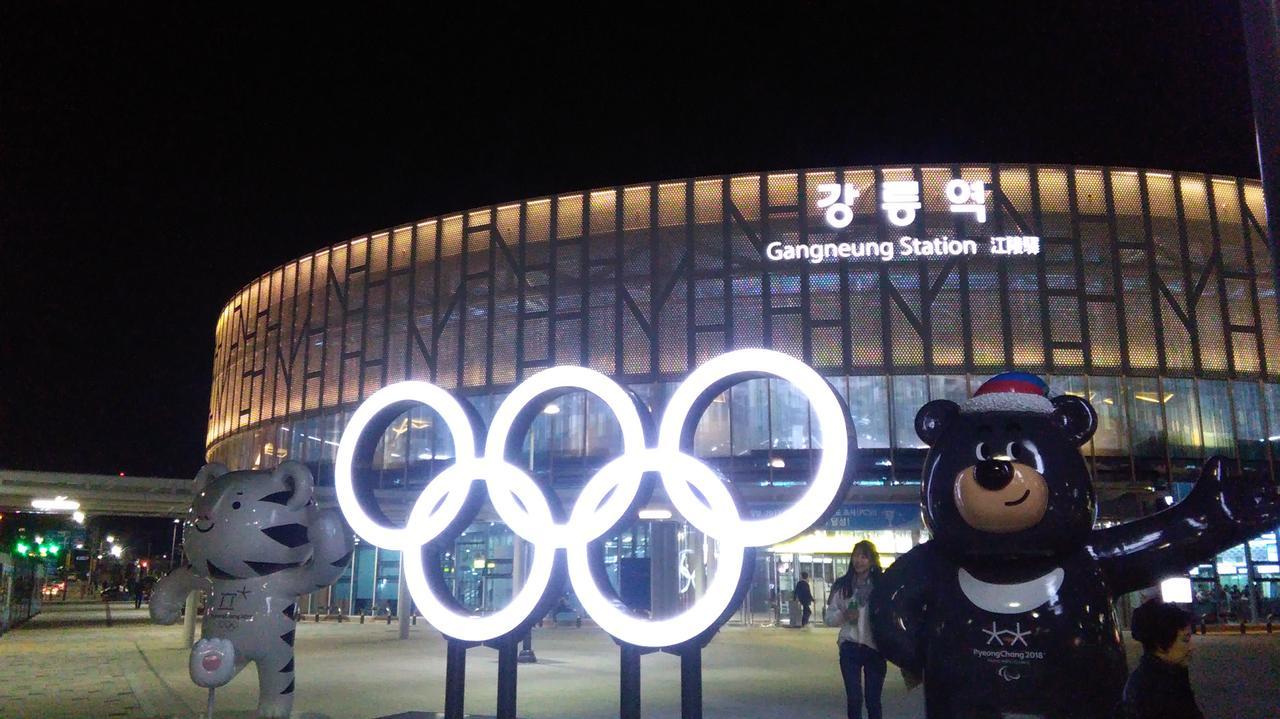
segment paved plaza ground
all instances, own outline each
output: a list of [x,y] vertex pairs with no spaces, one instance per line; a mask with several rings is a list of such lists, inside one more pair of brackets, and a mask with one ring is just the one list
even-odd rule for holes
[[[113,625],[107,628],[101,603],[52,604],[25,626],[0,637],[0,717],[52,719],[76,717],[194,717],[203,709],[207,694],[189,682],[181,626],[154,627],[130,604],[113,604]],[[297,631],[298,691],[294,717],[367,719],[414,710],[438,710],[443,707],[444,643],[439,634],[420,621],[407,641],[399,641],[396,625],[307,621]],[[725,627],[704,654],[705,716],[709,719],[784,717],[791,719],[843,717],[843,693],[837,668],[834,630]],[[617,716],[617,648],[603,632],[587,627],[536,630],[537,665],[522,665],[519,677],[520,715],[532,719],[570,719]],[[1213,635],[1196,637],[1191,679],[1206,716],[1263,719],[1280,718],[1280,635]],[[644,717],[679,717],[678,658],[654,653],[643,660]],[[478,647],[468,657],[467,711],[491,715],[495,708],[496,652]],[[251,717],[256,703],[256,674],[250,669],[218,692],[218,717]],[[905,719],[923,716],[921,691],[908,692],[892,669],[885,691],[886,718]],[[1131,644],[1130,660],[1141,650]]]

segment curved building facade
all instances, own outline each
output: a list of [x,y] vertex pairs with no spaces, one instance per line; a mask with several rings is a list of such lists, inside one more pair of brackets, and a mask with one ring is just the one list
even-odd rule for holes
[[[484,417],[520,379],[553,364],[583,364],[613,377],[660,409],[666,392],[700,361],[738,347],[767,347],[793,355],[823,373],[848,400],[860,447],[858,483],[868,489],[918,484],[924,448],[912,429],[915,411],[930,398],[962,399],[993,373],[1016,368],[1045,375],[1055,393],[1074,392],[1091,398],[1102,424],[1086,451],[1100,489],[1171,491],[1213,453],[1232,456],[1240,470],[1275,477],[1280,453],[1280,317],[1261,187],[1255,180],[1143,169],[989,164],[841,168],[700,178],[592,190],[480,208],[374,232],[309,254],[261,276],[233,297],[218,318],[207,457],[235,468],[271,466],[286,458],[303,461],[330,485],[337,441],[350,411],[379,387],[405,379],[428,379],[468,397]],[[811,451],[817,448],[804,400],[779,381],[756,380],[728,391],[701,419],[696,449],[737,484],[780,489],[804,481]],[[616,425],[589,396],[570,394],[534,423],[522,461],[557,487],[570,488],[617,451]],[[409,412],[386,431],[377,481],[385,488],[420,486],[451,461],[451,445],[427,412]]]

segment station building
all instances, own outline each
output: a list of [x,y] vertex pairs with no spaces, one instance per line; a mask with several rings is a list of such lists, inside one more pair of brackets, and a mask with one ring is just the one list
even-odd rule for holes
[[[912,428],[915,411],[932,398],[965,399],[989,376],[1008,369],[1036,372],[1058,393],[1085,395],[1099,412],[1100,428],[1084,450],[1095,479],[1103,522],[1124,521],[1159,509],[1185,492],[1205,457],[1226,454],[1241,472],[1276,478],[1280,456],[1280,318],[1261,185],[1249,179],[1147,169],[989,164],[836,168],[684,179],[588,190],[479,208],[391,227],[321,249],[262,274],[228,301],[217,323],[206,456],[236,469],[270,467],[287,458],[306,462],[322,485],[331,485],[337,440],[356,405],[387,383],[419,378],[452,389],[487,419],[512,385],[549,365],[576,364],[598,369],[634,391],[659,415],[671,388],[702,361],[732,349],[761,346],[794,355],[825,376],[848,403],[858,443],[855,486],[827,523],[758,555],[755,582],[743,614],[778,618],[799,571],[810,571],[819,588],[843,572],[854,541],[871,537],[889,560],[927,538],[917,510],[924,447]],[[802,489],[820,446],[805,400],[785,382],[761,379],[737,385],[717,399],[699,422],[695,452],[736,486],[752,517],[781,509]],[[617,424],[598,399],[579,392],[549,403],[527,434],[519,462],[571,504],[577,488],[620,450]],[[452,443],[431,410],[410,410],[387,428],[370,478],[386,495],[411,497],[452,460]],[[514,538],[499,522],[480,522],[461,537],[451,556],[455,595],[480,612],[502,604],[511,591]],[[1212,602],[1233,585],[1280,612],[1280,563],[1273,532],[1196,570],[1197,589]],[[400,569],[397,555],[364,544],[329,600],[355,611],[393,605]],[[653,537],[674,525],[654,519],[611,539],[607,551],[620,583],[650,555]],[[675,518],[683,591],[697,594],[708,541]]]

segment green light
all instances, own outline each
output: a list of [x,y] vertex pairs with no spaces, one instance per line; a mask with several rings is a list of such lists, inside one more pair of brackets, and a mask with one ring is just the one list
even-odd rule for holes
[[17,554],[25,556],[29,552],[30,548],[26,543],[22,542],[15,543],[15,551]]
[[43,547],[50,554],[56,556],[61,549],[55,544],[50,544]]

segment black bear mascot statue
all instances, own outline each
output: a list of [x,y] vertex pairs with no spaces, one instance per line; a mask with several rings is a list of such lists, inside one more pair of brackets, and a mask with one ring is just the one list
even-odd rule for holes
[[900,557],[884,574],[870,598],[872,630],[881,653],[907,673],[923,677],[928,719],[1097,718],[1113,716],[1127,675],[1124,649],[1111,598],[1152,585],[1276,525],[1280,515],[1272,486],[1229,475],[1226,459],[1209,459],[1189,496],[1167,510],[1118,526],[1095,530],[1096,501],[1089,472],[1080,450],[1096,430],[1098,416],[1086,399],[1068,394],[1049,399],[1046,383],[1034,375],[1010,372],[991,378],[962,406],[944,399],[927,403],[914,420],[919,437],[930,446],[922,478],[922,511],[933,538]]

